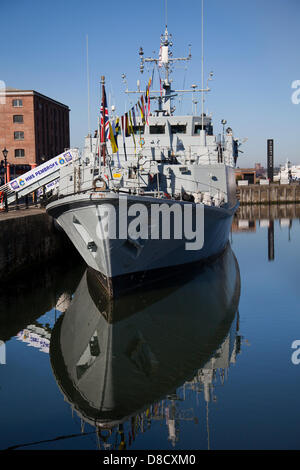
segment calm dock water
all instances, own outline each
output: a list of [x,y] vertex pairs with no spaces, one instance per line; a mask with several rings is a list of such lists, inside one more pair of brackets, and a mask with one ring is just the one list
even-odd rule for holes
[[279,207],[277,213],[251,213],[243,207],[233,225],[230,249],[215,263],[203,269],[184,272],[181,280],[173,279],[158,288],[109,303],[97,288],[92,275],[78,259],[50,266],[32,278],[16,282],[10,289],[1,290],[0,305],[0,406],[1,419],[0,448],[37,449],[263,449],[298,449],[300,366],[295,363],[293,342],[300,339],[300,317],[299,312],[300,220],[296,206]]

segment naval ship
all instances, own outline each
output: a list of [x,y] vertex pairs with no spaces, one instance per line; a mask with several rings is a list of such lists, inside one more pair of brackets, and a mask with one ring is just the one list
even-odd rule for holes
[[[115,136],[118,141],[118,151],[103,137],[108,126],[112,131],[112,118],[105,115],[105,78],[102,76],[102,123],[94,137],[86,137],[84,153],[60,169],[58,197],[47,205],[47,212],[54,217],[71,240],[90,268],[94,269],[110,297],[114,297],[122,291],[134,288],[141,282],[162,276],[170,269],[180,269],[181,265],[213,259],[221,254],[227,245],[233,216],[238,206],[234,170],[238,155],[240,143],[223,119],[223,132],[216,137],[213,130],[212,117],[204,112],[204,97],[213,74],[209,74],[206,87],[202,67],[202,88],[195,85],[189,90],[173,89],[169,75],[176,63],[191,60],[191,52],[185,57],[174,58],[171,49],[174,42],[166,27],[160,41],[160,52],[158,57],[144,57],[144,51],[140,47],[141,73],[147,64],[159,72],[161,86],[157,91],[148,86],[142,100],[146,99],[148,108],[143,106],[140,116],[134,114],[130,134],[126,135],[123,121]],[[202,96],[202,114],[180,115],[175,114],[174,98],[190,92]],[[137,90],[129,91],[127,86],[126,93],[141,96],[139,80]]]

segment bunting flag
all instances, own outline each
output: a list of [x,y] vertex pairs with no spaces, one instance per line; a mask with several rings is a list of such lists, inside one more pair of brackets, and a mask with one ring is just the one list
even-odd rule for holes
[[145,106],[144,104],[145,108],[144,106],[145,112],[145,116],[146,124],[148,124],[148,99],[147,90],[146,88],[145,99]]
[[117,137],[120,133],[121,132],[120,121],[119,117],[118,117],[115,122],[115,137],[117,142]]
[[151,76],[147,85],[146,90],[145,101],[146,101],[145,105],[145,109],[146,121],[147,125],[149,124],[149,120],[148,120],[150,112],[150,88],[152,80],[152,78]]
[[110,121],[109,122],[109,131],[110,139],[112,150],[113,153],[117,153],[118,149],[114,134],[112,125]]
[[115,140],[116,146],[116,150],[118,162],[118,167],[121,168],[120,160],[119,156],[118,141],[117,142],[119,131],[120,131],[119,118],[117,118],[115,122],[114,120],[112,123],[112,132]]
[[129,111],[129,119],[130,127],[130,131],[132,135],[135,149],[136,152],[136,143],[134,133],[132,122],[132,120],[131,111]]
[[134,133],[133,129],[133,125],[132,120],[131,109],[128,113],[128,126],[130,135]]
[[140,102],[141,101],[138,101],[138,105],[139,107],[142,120],[143,124],[145,124],[145,120],[143,107],[142,106]]
[[142,107],[145,115],[145,106],[144,95],[141,95],[141,99]]
[[135,113],[134,108],[133,106],[131,109],[131,112],[133,120],[133,124],[136,128],[137,125]]
[[125,136],[128,137],[130,136],[130,133],[128,119],[128,113],[125,113]]
[[125,142],[125,133],[124,124],[125,118],[123,115],[121,118],[121,122],[122,132],[123,139]]
[[[103,144],[109,139],[111,140],[112,153],[117,153],[119,166],[120,167],[119,153],[118,140],[117,142],[118,135],[122,132],[124,152],[125,159],[127,162],[126,146],[125,142],[127,137],[132,135],[135,149],[136,150],[135,130],[139,126],[140,144],[141,142],[141,127],[138,123],[137,119],[140,114],[143,125],[149,124],[148,119],[150,112],[150,89],[153,79],[154,69],[151,76],[147,84],[145,93],[141,94],[140,98],[136,104],[127,112],[122,116],[113,121],[109,121],[107,102],[105,88],[103,84],[102,89],[102,99],[100,111],[99,127],[100,141]],[[106,151],[104,145],[101,145],[102,153],[105,165],[105,155]]]
[[[150,88],[153,80],[154,72],[154,67],[153,69],[152,73],[152,77],[150,77],[148,84],[148,112],[147,116],[151,115],[150,114],[150,107],[151,109],[150,100]],[[147,123],[148,125],[148,121],[147,119]]]
[[123,139],[123,144],[125,159],[127,162],[127,157],[125,141],[125,116],[121,116],[122,135]]
[[146,101],[149,101],[150,89],[151,84],[152,80],[152,77],[150,77],[149,81],[146,88]]
[[151,108],[150,100],[150,96],[149,94],[148,101],[148,109],[147,120],[147,124],[149,124],[148,119],[148,118],[150,114],[150,106]]

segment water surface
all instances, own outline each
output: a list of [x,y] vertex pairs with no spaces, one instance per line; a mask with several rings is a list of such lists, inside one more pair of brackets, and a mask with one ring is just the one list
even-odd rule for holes
[[183,271],[181,279],[173,279],[151,290],[134,294],[111,304],[99,290],[93,276],[78,259],[51,267],[1,290],[0,305],[0,338],[4,343],[0,349],[0,402],[1,423],[0,448],[43,449],[296,449],[300,447],[298,432],[300,409],[298,404],[300,366],[292,363],[292,342],[300,338],[299,282],[300,258],[299,252],[300,228],[299,209],[293,205],[261,211],[243,208],[233,224],[231,247],[220,260],[205,268]]

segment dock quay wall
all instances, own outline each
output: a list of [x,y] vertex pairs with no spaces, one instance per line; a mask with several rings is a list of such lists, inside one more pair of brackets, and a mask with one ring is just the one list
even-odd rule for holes
[[240,205],[237,212],[235,216],[237,219],[254,220],[259,220],[263,219],[267,220],[284,219],[300,219],[300,204],[294,203],[288,203],[284,204],[252,204]]
[[24,269],[47,262],[59,256],[63,255],[73,248],[71,243],[63,231],[57,229],[52,218],[48,215],[44,209],[29,209],[0,214],[0,278],[2,282],[9,279]]
[[300,186],[299,182],[294,184],[276,184],[264,185],[252,184],[245,186],[237,186],[237,196],[239,200],[241,205],[252,204],[270,204],[291,203],[300,202]]

